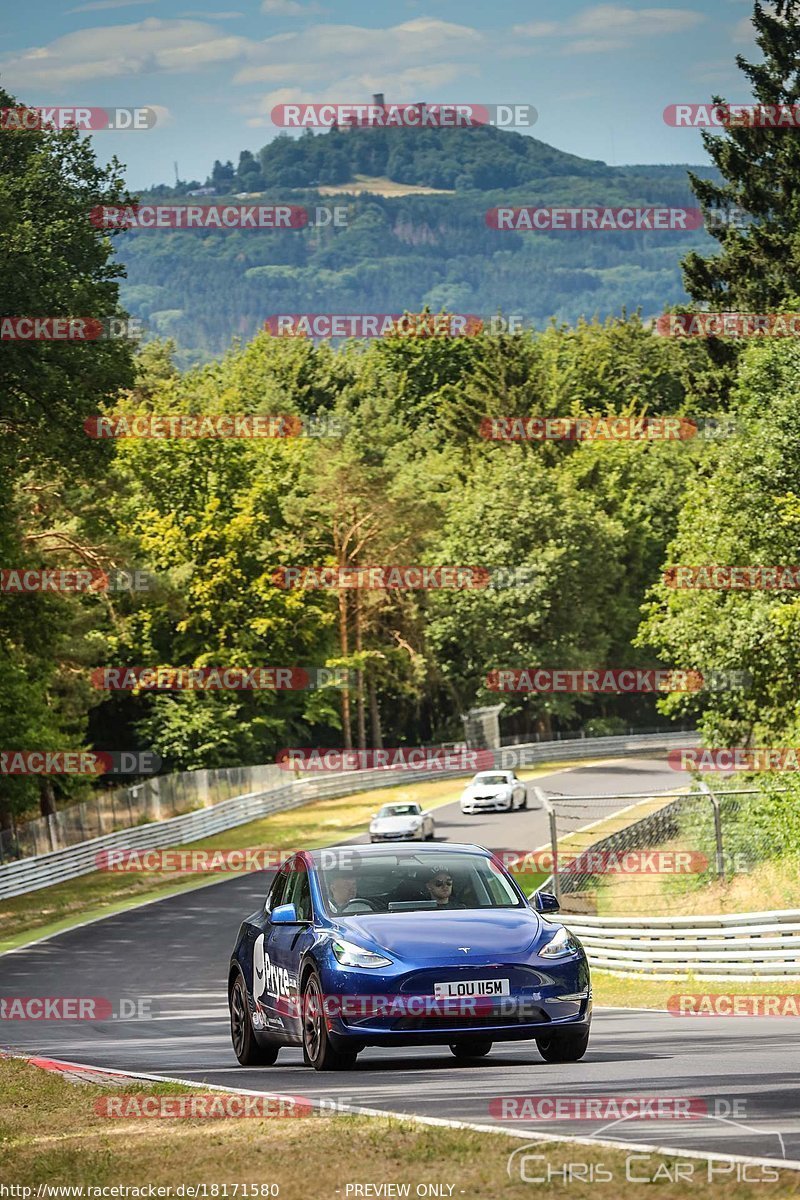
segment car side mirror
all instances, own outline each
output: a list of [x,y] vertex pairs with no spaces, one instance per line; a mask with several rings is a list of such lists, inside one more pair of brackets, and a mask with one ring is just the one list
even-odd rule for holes
[[550,893],[542,891],[536,891],[530,899],[531,906],[539,913],[542,914],[556,912],[560,910],[560,904],[556,896]]
[[299,922],[295,906],[292,902],[276,906],[272,912],[270,918],[271,923],[275,925],[286,925],[299,924]]

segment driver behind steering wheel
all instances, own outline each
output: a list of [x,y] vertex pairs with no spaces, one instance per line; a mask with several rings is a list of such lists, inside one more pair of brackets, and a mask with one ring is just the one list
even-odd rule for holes
[[339,870],[335,873],[329,882],[330,907],[333,914],[338,915],[342,913],[356,896],[358,888],[358,881],[352,873]]

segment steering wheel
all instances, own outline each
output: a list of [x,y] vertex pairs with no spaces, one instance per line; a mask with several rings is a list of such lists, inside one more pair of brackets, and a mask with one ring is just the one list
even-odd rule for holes
[[[353,905],[361,905],[366,907],[366,911],[374,912],[379,911],[378,906],[370,899],[359,897],[353,897],[341,910],[340,915],[347,915],[351,910]],[[356,908],[354,912],[360,912],[365,911],[363,908]]]

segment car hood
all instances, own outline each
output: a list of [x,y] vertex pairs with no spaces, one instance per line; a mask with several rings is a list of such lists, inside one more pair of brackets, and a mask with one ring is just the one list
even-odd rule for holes
[[411,823],[422,819],[418,816],[394,816],[396,817],[373,818],[371,824],[371,828],[377,828],[386,832],[399,831],[410,827]]
[[472,794],[484,796],[490,796],[513,790],[511,784],[476,784],[467,786],[464,791],[465,795]]
[[[341,919],[343,932],[371,948],[381,948],[394,957],[413,959],[415,963],[453,961],[473,961],[477,958],[520,957],[528,954],[541,937],[542,924],[537,914],[530,908],[517,909],[418,911],[381,914],[363,914]],[[459,947],[469,947],[466,955]]]

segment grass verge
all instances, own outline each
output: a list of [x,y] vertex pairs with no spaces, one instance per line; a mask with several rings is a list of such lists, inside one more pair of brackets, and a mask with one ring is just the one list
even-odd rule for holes
[[[229,877],[216,872],[187,874],[146,872],[121,873],[98,871],[43,889],[0,901],[0,953],[24,944],[28,941],[64,930],[76,924],[121,911],[151,899],[158,899]],[[274,849],[315,848],[345,841],[367,831],[370,817],[384,802],[418,800],[425,808],[435,809],[458,799],[464,780],[443,780],[404,784],[390,789],[382,788],[332,800],[323,800],[268,816],[178,848],[192,849]],[[532,780],[576,764],[565,762],[548,764],[519,773],[522,779]],[[533,886],[545,876],[532,876],[524,882]]]
[[[600,914],[618,916],[652,914],[684,916],[755,912],[800,908],[800,856],[795,854],[758,863],[750,870],[733,875],[721,881],[714,879],[698,887],[691,876],[668,875],[658,876],[631,875],[608,878],[597,891],[597,909]],[[658,847],[659,851],[686,850],[686,845],[673,841]]]
[[678,980],[668,981],[644,976],[620,977],[597,970],[592,970],[593,999],[595,1006],[665,1009],[671,996],[690,994],[714,994],[760,996],[800,995],[800,982],[789,980],[762,981],[730,979],[713,981],[705,979],[700,981],[690,975]]
[[[520,1139],[465,1130],[421,1126],[399,1120],[342,1116],[319,1116],[284,1119],[110,1119],[95,1112],[95,1101],[119,1093],[135,1096],[183,1092],[181,1086],[143,1083],[114,1089],[87,1083],[75,1084],[18,1059],[0,1058],[0,1090],[4,1098],[0,1129],[4,1183],[32,1189],[21,1200],[49,1196],[43,1185],[82,1188],[87,1199],[93,1195],[88,1189],[126,1185],[131,1188],[166,1187],[205,1185],[204,1197],[233,1196],[232,1184],[248,1185],[247,1196],[266,1196],[265,1185],[277,1184],[280,1200],[340,1200],[382,1193],[362,1190],[364,1184],[408,1185],[408,1196],[427,1194],[420,1189],[434,1184],[442,1190],[428,1194],[486,1200],[499,1196],[531,1200],[531,1183],[508,1171],[509,1156],[528,1144]],[[771,1182],[737,1182],[735,1167],[708,1180],[708,1164],[636,1152],[636,1177],[652,1177],[663,1200],[677,1200],[687,1194],[687,1171],[710,1200],[751,1200],[800,1196],[800,1175],[789,1171],[775,1171]],[[526,1164],[528,1176],[564,1171],[566,1164],[580,1164],[586,1177],[565,1188],[572,1200],[615,1200],[620,1194],[650,1196],[654,1184],[626,1182],[626,1153],[617,1149],[538,1143],[529,1151],[542,1157]],[[564,1185],[564,1175],[555,1175],[547,1194]],[[677,1169],[684,1172],[683,1181],[673,1179]],[[404,1195],[394,1188],[383,1195]],[[750,1167],[751,1179],[760,1172]]]

